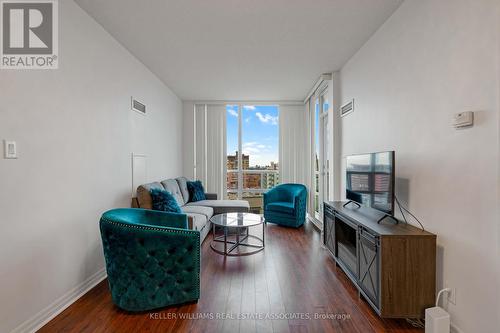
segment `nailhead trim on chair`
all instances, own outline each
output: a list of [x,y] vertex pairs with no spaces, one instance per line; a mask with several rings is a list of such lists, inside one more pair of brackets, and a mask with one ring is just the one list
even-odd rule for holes
[[[187,235],[191,235],[195,234],[196,235],[198,239],[198,244],[199,242],[200,234],[198,231],[184,230],[168,227],[158,228],[154,227],[150,227],[135,225],[131,225],[123,223],[121,223],[109,220],[103,217],[101,220],[114,225],[121,227],[137,229],[149,230],[158,231],[165,231],[183,234]],[[200,247],[198,247],[197,250],[197,255],[200,256]],[[199,280],[200,274],[198,271],[198,282]]]

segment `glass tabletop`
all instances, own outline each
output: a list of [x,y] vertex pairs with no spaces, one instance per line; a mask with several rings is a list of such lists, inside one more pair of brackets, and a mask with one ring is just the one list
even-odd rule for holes
[[247,213],[226,213],[222,214],[216,215],[209,220],[216,225],[226,227],[246,227],[253,226],[261,224],[265,221],[263,216],[257,214]]

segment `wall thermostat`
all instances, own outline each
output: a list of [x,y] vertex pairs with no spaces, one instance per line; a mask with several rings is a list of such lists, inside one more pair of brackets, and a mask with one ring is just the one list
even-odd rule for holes
[[453,117],[452,123],[453,127],[458,129],[459,128],[469,127],[473,126],[474,120],[474,112],[472,111],[467,111],[461,113],[455,114],[454,119]]

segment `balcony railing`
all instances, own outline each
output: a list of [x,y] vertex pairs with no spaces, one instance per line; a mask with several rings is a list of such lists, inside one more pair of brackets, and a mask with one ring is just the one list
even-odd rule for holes
[[[245,169],[241,171],[242,175],[242,179],[243,183],[241,188],[241,192],[256,193],[262,193],[275,186],[279,183],[279,170],[251,170]],[[238,170],[227,170],[227,193],[238,193],[239,187]]]
[[279,170],[251,170],[245,169],[241,171],[241,176],[242,183],[241,188],[239,187],[238,170],[227,170],[227,195],[228,199],[236,199],[240,198],[246,200],[250,203],[250,210],[255,213],[262,213],[263,204],[262,199],[262,194],[271,188],[279,184]]

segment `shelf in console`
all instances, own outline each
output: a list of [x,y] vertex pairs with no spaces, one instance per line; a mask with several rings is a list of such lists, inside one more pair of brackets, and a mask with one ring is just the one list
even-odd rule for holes
[[343,207],[346,202],[338,201],[333,201],[331,202],[324,202],[329,206],[337,213],[348,219],[352,222],[358,225],[361,225],[376,234],[386,236],[410,235],[413,236],[436,236],[433,234],[423,230],[412,225],[401,222],[397,224],[389,220],[385,220],[380,223],[376,222],[386,214],[382,212],[368,207],[363,206],[359,208],[350,205]]

